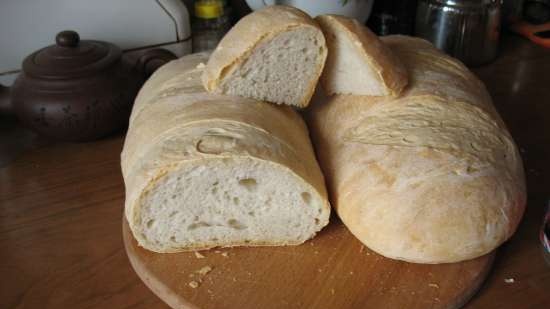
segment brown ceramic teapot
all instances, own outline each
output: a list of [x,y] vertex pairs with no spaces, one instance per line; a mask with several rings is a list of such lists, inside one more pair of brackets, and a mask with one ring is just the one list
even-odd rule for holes
[[69,141],[89,141],[105,136],[125,126],[127,122],[135,96],[144,82],[154,70],[163,64],[176,58],[172,53],[162,49],[149,50],[133,60],[122,56],[121,50],[113,44],[99,41],[85,40],[80,41],[78,33],[72,31],[62,31],[56,37],[56,44],[43,48],[28,56],[23,62],[22,71],[11,88],[0,86],[0,113],[13,113],[28,127],[41,134],[55,139]]

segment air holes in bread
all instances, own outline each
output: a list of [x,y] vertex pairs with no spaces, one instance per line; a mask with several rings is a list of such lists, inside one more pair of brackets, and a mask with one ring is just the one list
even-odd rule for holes
[[249,191],[253,191],[256,189],[257,183],[256,179],[252,178],[247,178],[239,180],[238,184],[244,187]]
[[212,225],[206,222],[200,221],[201,222],[196,222],[189,225],[187,229],[190,230],[192,230],[203,227],[209,227]]
[[227,222],[227,223],[229,226],[230,227],[239,230],[246,229],[247,227],[247,226],[243,224],[239,221],[235,219],[229,219]]
[[302,192],[301,195],[302,199],[305,203],[309,205],[311,201],[311,194],[307,192]]

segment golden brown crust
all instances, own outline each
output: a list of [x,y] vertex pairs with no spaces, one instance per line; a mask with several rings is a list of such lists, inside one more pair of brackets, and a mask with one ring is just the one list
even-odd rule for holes
[[[315,19],[320,25],[326,38],[329,51],[325,72],[321,77],[324,89],[329,91],[329,94],[340,93],[335,89],[330,89],[328,80],[333,78],[331,72],[339,69],[331,66],[334,61],[331,57],[331,51],[332,47],[335,43],[333,31],[337,31],[346,35],[358,52],[363,58],[365,63],[374,71],[378,73],[380,81],[390,96],[398,96],[406,86],[408,82],[408,74],[403,64],[385,44],[372,32],[365,26],[360,24],[357,20],[348,18],[343,16],[329,14],[316,17]],[[350,79],[355,77],[349,76]]]
[[410,84],[402,95],[397,98],[338,95],[316,102],[309,122],[319,159],[326,177],[332,203],[342,220],[354,235],[370,248],[387,257],[418,263],[449,263],[475,258],[493,250],[513,234],[523,214],[526,198],[523,168],[517,149],[504,124],[496,112],[482,83],[458,61],[442,54],[428,43],[419,39],[398,36],[385,38],[409,70]]

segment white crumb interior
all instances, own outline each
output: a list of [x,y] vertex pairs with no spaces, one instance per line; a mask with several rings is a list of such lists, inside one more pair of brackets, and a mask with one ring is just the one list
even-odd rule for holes
[[295,244],[303,242],[314,235],[328,219],[320,197],[313,189],[306,185],[295,175],[283,169],[275,169],[273,165],[259,160],[241,160],[222,159],[208,161],[208,164],[198,166],[188,165],[165,176],[157,182],[155,186],[142,197],[138,225],[141,235],[149,245],[161,251],[168,251],[180,248],[204,248],[218,246],[276,244]]
[[324,42],[319,40],[318,33],[315,29],[307,27],[287,31],[277,35],[273,38],[267,39],[256,47],[246,61],[232,72],[224,80],[221,85],[223,93],[234,95],[238,95],[281,104],[300,105],[312,86],[316,82],[321,56],[324,52]]
[[329,46],[329,57],[327,67],[325,74],[330,77],[324,81],[328,83],[327,90],[333,89],[338,90],[337,93],[347,94],[368,95],[381,96],[389,94],[385,87],[378,73],[372,69],[371,65],[366,61],[365,57],[360,51],[361,47],[358,42],[352,41],[348,34],[336,27],[330,30],[334,38]]

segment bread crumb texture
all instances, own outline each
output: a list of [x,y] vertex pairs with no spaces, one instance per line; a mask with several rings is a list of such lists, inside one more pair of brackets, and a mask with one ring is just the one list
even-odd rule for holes
[[192,281],[188,283],[189,286],[194,289],[200,286],[199,282],[195,281]]

